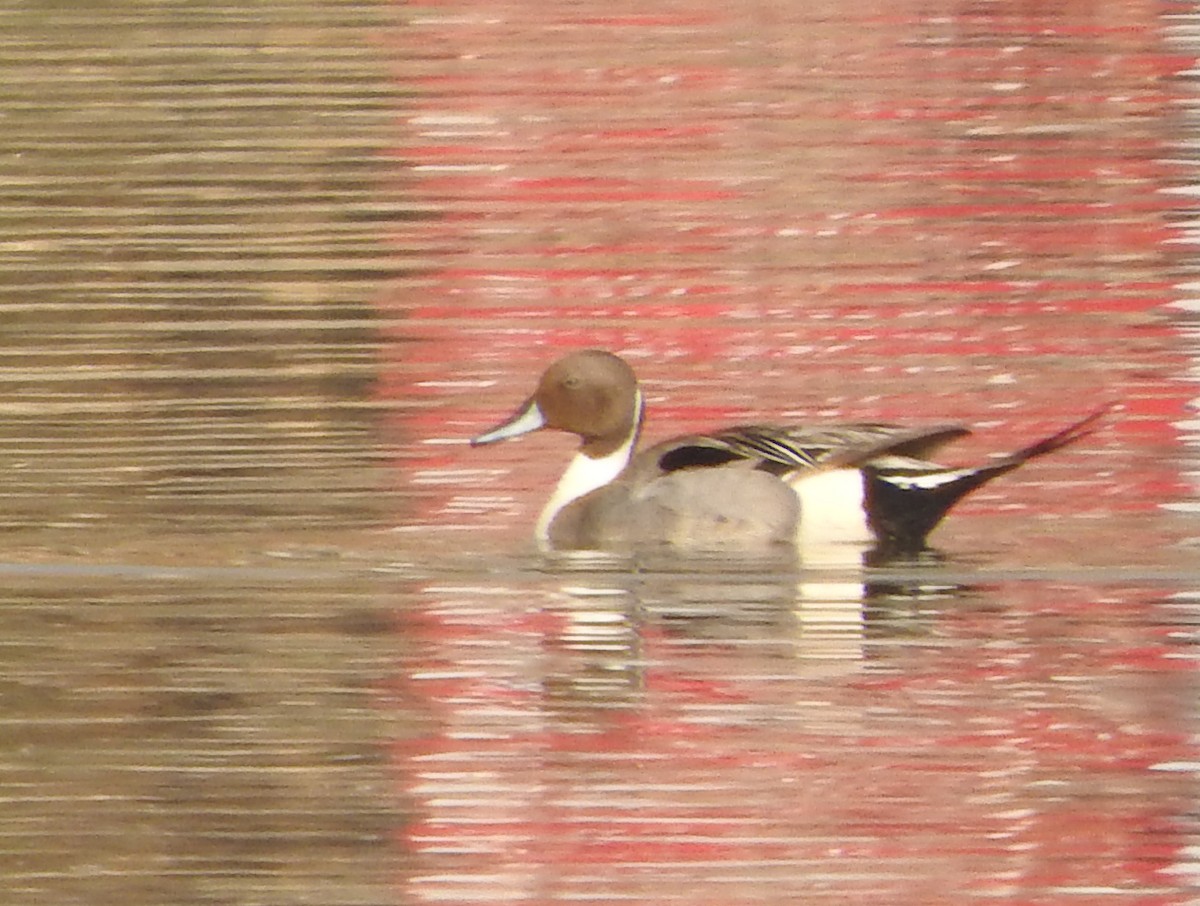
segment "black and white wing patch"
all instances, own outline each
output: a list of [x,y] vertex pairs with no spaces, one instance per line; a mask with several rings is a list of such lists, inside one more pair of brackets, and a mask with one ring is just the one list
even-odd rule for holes
[[921,455],[970,432],[958,425],[944,425],[914,429],[876,423],[856,423],[839,425],[808,427],[742,426],[707,435],[692,435],[664,444],[658,458],[658,466],[663,472],[717,466],[741,460],[754,468],[781,475],[801,471],[859,466],[879,456],[892,453],[907,456]]

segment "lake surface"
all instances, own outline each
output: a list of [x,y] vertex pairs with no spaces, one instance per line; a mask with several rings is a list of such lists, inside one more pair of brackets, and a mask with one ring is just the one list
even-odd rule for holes
[[[1196,10],[1184,3],[840,3],[454,1],[397,5],[102,3],[81,11],[35,2],[2,12],[3,221],[0,613],[0,902],[117,904],[832,903],[1188,906],[1200,898],[1198,363]],[[578,345],[621,351],[644,379],[651,439],[729,422],[872,419],[972,425],[950,456],[970,463],[1048,434],[1107,401],[1117,407],[1092,438],[987,486],[936,531],[937,558],[870,569],[774,561],[543,557],[533,550],[530,527],[571,446],[554,435],[473,451],[464,441],[512,411],[548,360]]]

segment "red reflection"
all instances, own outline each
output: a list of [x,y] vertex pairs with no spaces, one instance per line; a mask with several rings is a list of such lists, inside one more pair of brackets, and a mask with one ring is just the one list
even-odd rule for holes
[[464,1],[413,5],[413,26],[396,33],[397,76],[416,89],[395,150],[409,193],[432,212],[391,237],[420,270],[379,301],[394,340],[380,389],[384,398],[421,401],[401,408],[389,438],[403,453],[396,472],[415,504],[405,523],[507,530],[528,526],[565,445],[540,439],[474,456],[455,444],[509,410],[561,348],[600,345],[629,354],[652,390],[651,437],[701,427],[724,417],[1001,421],[979,452],[1013,446],[1106,398],[1127,401],[1125,413],[1099,439],[1105,456],[1038,464],[1046,483],[1086,470],[1088,494],[1063,495],[1022,480],[1004,485],[1002,506],[1060,516],[1084,511],[1146,512],[1190,492],[1164,457],[1190,392],[1178,380],[1185,354],[1161,312],[1175,294],[1173,201],[1160,190],[1184,176],[1169,161],[1178,129],[1171,76],[1193,62],[1164,44],[1157,3],[968,6],[759,4],[747,10],[672,3],[662,12],[544,8],[539,4]]
[[[1161,190],[1191,177],[1169,162],[1182,135],[1175,75],[1195,63],[1165,41],[1162,2],[822,3],[592,2],[451,0],[407,4],[411,24],[395,35],[396,78],[416,92],[397,129],[396,168],[407,192],[431,213],[390,237],[415,270],[377,303],[391,326],[380,398],[398,404],[390,438],[412,507],[397,520],[435,532],[458,526],[523,539],[567,452],[564,438],[539,438],[482,453],[456,444],[510,411],[561,348],[598,345],[628,354],[648,384],[652,438],[730,420],[840,418],[991,423],[962,455],[1016,447],[1109,399],[1124,406],[1103,433],[974,499],[944,528],[966,552],[994,542],[970,523],[996,514],[1015,562],[1088,564],[1167,557],[1180,537],[1160,506],[1194,493],[1179,474],[1176,422],[1188,415],[1187,350],[1164,315],[1175,294],[1181,201]],[[422,815],[405,840],[459,886],[415,888],[414,898],[474,903],[502,890],[508,902],[590,901],[585,865],[618,866],[625,901],[662,902],[673,881],[687,884],[687,903],[847,902],[855,893],[926,906],[976,895],[1007,903],[1110,903],[1109,886],[1140,906],[1184,902],[1164,876],[1175,804],[1144,795],[1152,762],[1187,756],[1169,719],[1108,720],[1113,709],[1079,694],[1025,701],[1061,673],[1100,688],[1142,676],[1140,692],[1159,702],[1178,668],[1169,643],[1117,635],[1089,645],[1050,645],[1042,628],[1029,628],[1027,649],[921,660],[882,678],[820,689],[863,723],[825,732],[789,709],[812,688],[788,674],[774,681],[688,665],[651,633],[643,688],[622,708],[572,726],[540,683],[559,631],[498,608],[421,624],[432,654],[411,666],[442,731],[396,751]],[[1091,597],[1025,601],[1028,619],[1079,612],[1063,640],[1105,616]],[[695,713],[717,706],[791,713],[784,734],[759,723],[696,722]],[[906,741],[875,725],[877,701],[930,718]],[[1092,775],[1109,795],[1095,808],[1053,799],[1055,786]],[[508,644],[524,674],[478,666],[472,643]],[[951,626],[981,641],[1012,630],[978,615]],[[1138,693],[1121,686],[1122,701],[1136,712]],[[472,799],[470,776],[488,791]]]
[[[973,595],[1003,608],[952,601],[938,617],[937,638],[866,641],[864,661],[820,665],[819,642],[772,633],[701,639],[685,619],[662,624],[626,618],[626,647],[573,644],[572,625],[595,606],[566,600],[551,588],[429,589],[402,630],[412,649],[395,692],[422,701],[430,733],[394,747],[404,797],[415,811],[398,838],[414,869],[407,886],[415,902],[568,902],[845,903],[871,895],[891,904],[958,904],[966,894],[1014,904],[1126,901],[1184,904],[1189,896],[1172,875],[1186,829],[1191,780],[1164,767],[1196,761],[1195,742],[1179,729],[1177,707],[1194,686],[1195,660],[1181,662],[1179,642],[1147,645],[1147,619],[1160,594],[1148,589],[1086,589],[1030,583]],[[542,602],[539,619],[529,619],[531,597]]]

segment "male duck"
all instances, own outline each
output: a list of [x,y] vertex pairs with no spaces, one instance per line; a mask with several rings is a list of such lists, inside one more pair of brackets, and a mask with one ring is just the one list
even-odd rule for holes
[[1107,407],[1030,446],[974,468],[949,468],[924,459],[947,442],[971,433],[959,425],[906,428],[870,422],[808,427],[741,426],[670,439],[633,455],[645,411],[635,372],[622,358],[602,350],[583,350],[559,358],[543,374],[533,395],[505,422],[471,440],[473,446],[489,444],[548,427],[580,435],[581,444],[536,523],[538,541],[552,549],[622,549],[655,543],[690,549],[760,548],[773,544],[795,544],[800,552],[843,542],[873,547],[887,553],[911,553],[924,549],[927,536],[959,499],[988,481],[1088,435]]

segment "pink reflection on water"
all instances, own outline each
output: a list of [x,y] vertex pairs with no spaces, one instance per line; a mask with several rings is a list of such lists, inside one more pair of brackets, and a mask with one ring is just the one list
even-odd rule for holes
[[[395,149],[413,193],[437,215],[396,232],[396,245],[426,262],[418,277],[401,282],[379,305],[396,319],[381,395],[417,403],[401,409],[391,436],[404,453],[397,475],[415,504],[405,521],[431,529],[460,525],[504,531],[530,522],[564,446],[546,439],[472,455],[456,444],[510,410],[560,349],[597,345],[628,353],[652,389],[652,437],[708,426],[722,419],[874,418],[998,423],[987,442],[965,447],[963,457],[1015,446],[1108,398],[1126,402],[1122,416],[1097,440],[1102,456],[1073,451],[994,492],[1004,507],[1062,517],[1099,511],[1149,514],[1188,491],[1160,450],[1171,447],[1188,398],[1180,340],[1159,313],[1175,296],[1173,200],[1160,190],[1186,176],[1169,158],[1178,133],[1175,74],[1194,60],[1166,47],[1154,4],[991,5],[984,11],[910,3],[828,7],[774,2],[712,9],[698,1],[649,11],[511,3],[461,2],[414,5],[415,24],[397,35],[397,75],[417,90]],[[1082,476],[1087,492],[1063,496],[1052,484]],[[1156,529],[1140,524],[1125,534],[1142,538]]]
[[[1104,903],[1110,895],[1163,904],[1188,901],[1170,873],[1185,834],[1190,781],[1157,768],[1196,759],[1195,742],[1178,728],[1175,707],[1194,687],[1194,662],[1181,662],[1179,645],[1156,639],[1143,620],[1159,594],[1127,587],[1101,603],[1092,590],[1040,584],[993,589],[982,608],[954,600],[924,635],[876,635],[865,643],[861,660],[825,661],[822,637],[785,636],[747,620],[738,633],[716,638],[703,619],[638,620],[618,595],[601,604],[543,588],[433,588],[403,627],[417,648],[396,691],[424,702],[433,732],[394,749],[399,778],[416,815],[400,841],[413,858],[409,890],[418,902],[708,902],[715,903],[856,902],[868,895],[896,904],[960,903],[963,896],[987,896],[1006,903]],[[589,645],[579,626],[607,626]],[[1086,614],[1089,630],[1078,632],[1076,614]]]
[[[562,348],[597,345],[626,353],[647,382],[653,438],[727,421],[845,418],[981,423],[987,430],[962,445],[965,461],[1051,431],[1103,400],[1121,400],[1119,415],[1093,439],[980,494],[935,539],[1000,563],[1111,564],[1172,561],[1186,532],[1160,506],[1187,496],[1175,423],[1188,413],[1187,350],[1163,310],[1177,296],[1180,201],[1161,191],[1191,177],[1169,161],[1183,135],[1176,74],[1195,63],[1166,44],[1158,3],[814,4],[611,3],[449,2],[412,4],[414,24],[396,37],[397,77],[418,91],[399,127],[395,157],[413,194],[436,215],[398,230],[392,241],[422,267],[378,303],[392,320],[380,396],[399,403],[391,432],[412,510],[397,518],[427,535],[457,527],[518,547],[569,448],[563,437],[468,453],[459,443],[511,410]],[[843,671],[813,670],[806,637],[698,642],[620,612],[611,619],[620,642],[605,656],[569,645],[574,618],[555,589],[430,589],[428,605],[404,628],[426,646],[405,667],[437,730],[396,750],[397,776],[420,816],[401,840],[418,861],[409,891],[417,901],[779,903],[961,903],[964,894],[1016,904],[1184,903],[1188,896],[1165,870],[1179,856],[1182,785],[1154,765],[1196,759],[1182,733],[1194,665],[1145,625],[1154,592],[1006,585],[995,607],[940,611],[926,637],[840,661]]]

